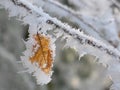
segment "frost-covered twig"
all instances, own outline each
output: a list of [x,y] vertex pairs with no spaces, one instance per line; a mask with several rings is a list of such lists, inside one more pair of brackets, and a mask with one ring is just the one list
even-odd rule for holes
[[87,44],[91,46],[95,47],[106,52],[106,53],[119,59],[120,59],[120,52],[117,50],[113,48],[108,46],[101,42],[97,40],[92,37],[86,35],[81,32],[79,32],[79,30],[74,29],[69,26],[65,24],[64,24],[55,18],[50,17],[50,16],[42,11],[42,9],[38,8],[37,7],[33,5],[29,2],[26,0],[11,0],[14,4],[20,7],[25,8],[28,12],[32,11],[42,18],[44,18],[48,24],[56,26],[56,27],[61,29],[62,30],[66,33],[78,40],[81,44]]
[[[49,13],[51,16],[56,16],[57,18],[62,20],[64,18],[63,22],[64,20],[68,22],[71,26],[72,24],[72,27],[82,28],[80,29],[82,30],[90,35],[91,35],[100,39],[103,40],[102,36],[98,32],[92,25],[85,21],[84,20],[81,16],[82,15],[80,15],[73,10],[63,5],[62,5],[56,1],[48,0],[43,0],[39,1],[35,0],[38,2],[33,2],[34,4],[38,4],[38,6],[41,6],[45,12]],[[63,13],[65,14],[60,14]],[[55,8],[57,9],[54,9]]]
[[[73,15],[71,16],[76,18],[81,22],[85,24],[85,25],[93,30],[99,34],[97,30],[90,24],[84,21],[82,17],[81,19],[81,15],[79,13],[78,14],[76,10],[76,12],[70,8],[68,8],[68,7],[61,4],[56,1],[49,0],[45,1],[63,10],[64,11],[65,11],[71,15]],[[80,27],[82,27],[84,29],[81,24]],[[57,11],[57,10],[56,9],[56,11]]]
[[[116,39],[117,36],[114,36],[114,38],[112,41],[111,38],[107,39],[109,38],[105,38],[110,35],[107,34],[112,34],[110,33],[106,33],[107,35],[106,37],[103,36],[105,35],[100,33],[100,28],[95,28],[97,27],[95,23],[94,25],[95,22],[100,23],[100,20],[99,22],[97,21],[94,22],[94,19],[92,22],[93,17],[92,19],[91,17],[89,21],[89,17],[88,19],[83,17],[83,16],[80,15],[80,13],[78,13],[71,9],[61,4],[56,1],[48,0],[42,0],[38,2],[38,1],[36,0],[37,2],[38,3],[34,3],[39,5],[37,6],[41,6],[45,12],[49,13],[51,16],[57,16],[58,19],[60,19],[64,18],[65,21],[66,19],[68,24],[69,22],[70,26],[72,22],[73,25],[72,26],[78,25],[77,26],[82,30],[90,35],[91,35],[98,38],[99,39],[100,39],[105,42],[115,47],[119,46],[117,45],[116,44],[116,40],[118,44],[119,41],[117,37]],[[101,27],[101,28],[105,25],[99,27]],[[63,13],[65,14],[60,14]],[[93,24],[90,23],[92,23],[93,21]],[[54,9],[55,8],[57,9]],[[115,33],[115,30],[114,31]]]

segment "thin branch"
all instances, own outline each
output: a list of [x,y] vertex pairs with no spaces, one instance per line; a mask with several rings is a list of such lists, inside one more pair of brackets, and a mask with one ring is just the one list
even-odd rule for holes
[[[29,10],[34,12],[34,13],[39,15],[42,18],[46,19],[46,23],[48,23],[48,24],[56,26],[56,28],[60,28],[62,30],[66,33],[68,34],[79,41],[80,43],[84,45],[85,44],[87,44],[91,46],[99,49],[104,51],[108,54],[117,58],[118,59],[120,59],[120,52],[116,49],[112,47],[108,46],[101,42],[97,40],[92,37],[86,35],[81,32],[80,32],[77,30],[70,27],[70,26],[63,23],[55,18],[50,17],[50,16],[42,11],[43,10],[39,8],[32,4],[26,0],[13,0],[17,3],[14,3],[14,4],[27,10],[29,9]],[[12,2],[14,1],[12,0],[11,0]]]
[[[44,1],[44,4],[39,6],[42,6],[43,10],[48,13],[52,16],[54,17],[55,16],[56,18],[56,15],[58,19],[60,19],[64,18],[65,21],[66,19],[68,24],[69,22],[70,26],[72,22],[73,24],[73,26],[78,25],[81,30],[89,34],[90,35],[94,36],[95,38],[97,34],[97,38],[104,41],[106,43],[116,48],[116,44],[115,46],[114,41],[109,40],[103,37],[105,36],[103,35],[99,32],[97,28],[96,28],[91,24],[88,22],[87,23],[83,17],[82,19],[82,16],[78,13],[71,9],[66,6],[63,5],[56,1],[48,0],[42,0],[38,2],[43,3]],[[62,12],[64,13],[66,13],[62,15],[61,12],[62,14]],[[61,13],[57,12],[59,11],[58,10],[60,11]],[[65,14],[68,15],[66,17]],[[55,7],[56,9],[53,8]],[[51,7],[48,7],[49,6]],[[56,13],[58,14],[55,14]]]
[[[85,22],[83,18],[81,18],[81,15],[80,15],[73,10],[63,5],[62,5],[56,1],[53,2],[52,0],[42,0],[38,2],[43,3],[40,5],[43,6],[43,10],[46,12],[51,14],[53,11],[54,15],[50,15],[53,16],[57,14],[57,18],[62,19],[63,18],[64,18],[69,21],[67,23],[71,24],[72,23],[74,27],[74,24],[78,25],[81,30],[83,30],[85,32],[89,33],[91,35],[95,36],[96,35],[101,39],[103,40],[103,36],[95,29],[97,28],[95,28],[90,24],[86,22]],[[59,14],[58,10],[61,12],[65,12],[67,16],[64,16],[64,13],[63,15]],[[41,5],[43,4],[44,2],[44,5]],[[51,5],[50,6],[50,7],[47,6]],[[55,6],[56,9],[54,9]],[[61,17],[62,15],[62,18]]]

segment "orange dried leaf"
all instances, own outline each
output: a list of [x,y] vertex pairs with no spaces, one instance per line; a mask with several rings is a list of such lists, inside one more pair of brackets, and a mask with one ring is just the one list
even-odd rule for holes
[[[33,47],[33,49],[34,55],[31,57],[30,58],[31,63],[35,63],[34,62],[38,63],[39,66],[44,73],[49,74],[52,68],[52,61],[53,63],[52,54],[52,49],[51,51],[49,44],[50,46],[50,39],[46,37],[43,35],[37,33],[37,34],[33,36],[36,42],[37,42]],[[38,45],[39,47],[38,46],[37,51],[35,51],[35,49]]]

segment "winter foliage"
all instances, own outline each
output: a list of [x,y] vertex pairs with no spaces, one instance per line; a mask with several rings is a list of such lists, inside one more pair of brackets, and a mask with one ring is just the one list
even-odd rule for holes
[[[77,86],[83,90],[102,90],[104,85],[103,84],[110,80],[112,81],[112,85],[110,86],[111,90],[120,90],[120,65],[119,36],[117,35],[119,31],[116,26],[115,21],[112,14],[112,10],[110,8],[111,3],[114,3],[116,6],[116,2],[105,0],[100,0],[96,5],[97,0],[90,0],[91,2],[87,0],[67,0],[69,4],[73,4],[74,8],[70,8],[61,4],[65,1],[63,0],[59,1],[61,0],[56,1],[52,0],[3,0],[1,1],[0,2],[1,8],[5,8],[9,13],[9,17],[16,17],[17,20],[22,21],[23,26],[24,25],[28,25],[29,27],[29,38],[25,41],[24,41],[26,48],[27,49],[23,52],[23,56],[21,56],[21,61],[26,70],[24,71],[29,73],[35,77],[38,85],[42,85],[47,84],[51,81],[51,77],[53,73],[52,68],[54,64],[56,53],[55,49],[57,48],[56,46],[56,42],[59,38],[62,42],[64,39],[65,43],[62,48],[67,49],[71,48],[75,50],[75,52],[77,52],[80,62],[90,62],[92,66],[97,65],[93,68],[95,68],[94,72],[89,80],[84,82],[85,83],[81,82]],[[87,58],[87,55],[94,56],[94,61],[88,61],[82,60],[85,55]],[[95,7],[98,7],[98,11],[101,12],[99,16]],[[91,85],[91,81],[94,86],[90,87]],[[100,6],[98,5],[103,5],[104,9]],[[119,23],[119,19],[116,19],[117,21]],[[115,16],[115,18],[118,18],[118,16]],[[106,5],[103,4],[104,1]],[[81,72],[83,68],[82,69],[80,68]],[[87,74],[82,73],[85,75]],[[82,74],[79,75],[83,76]],[[89,87],[84,87],[87,86]]]

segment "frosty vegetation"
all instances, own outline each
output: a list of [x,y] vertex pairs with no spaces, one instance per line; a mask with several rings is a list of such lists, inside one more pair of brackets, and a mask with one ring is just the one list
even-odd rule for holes
[[[93,75],[88,81],[84,82],[84,85],[82,82],[77,86],[83,90],[103,90],[104,85],[102,85],[106,82],[113,82],[108,86],[110,90],[120,90],[120,41],[119,43],[120,35],[119,25],[120,23],[120,17],[119,15],[120,5],[117,0],[83,0],[66,0],[68,4],[68,6],[63,5],[62,3],[66,2],[63,0],[55,0],[57,1],[51,0],[4,0],[0,1],[1,8],[5,8],[9,13],[9,17],[16,17],[17,20],[22,21],[23,25],[28,25],[29,27],[29,36],[28,41],[25,41],[26,49],[23,53],[23,55],[21,58],[23,65],[26,69],[25,72],[28,72],[34,76],[35,76],[38,85],[48,84],[51,80],[52,70],[47,74],[40,69],[37,62],[33,63],[30,62],[28,58],[34,55],[32,47],[34,46],[36,42],[33,38],[33,36],[37,34],[41,34],[45,36],[50,38],[50,45],[49,47],[52,51],[52,56],[53,62],[57,53],[55,52],[56,46],[56,42],[58,39],[65,40],[65,43],[62,48],[66,49],[71,48],[73,48],[78,55],[80,62],[82,62],[83,55],[84,56],[91,55],[95,57],[93,63],[97,62],[97,65],[93,68],[97,68],[99,71],[95,70],[96,74]],[[95,77],[95,75],[99,75],[99,79]],[[36,50],[40,47],[42,48],[42,46],[38,46]],[[102,82],[104,83],[99,83]]]

